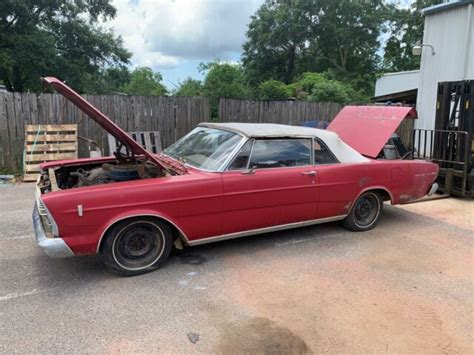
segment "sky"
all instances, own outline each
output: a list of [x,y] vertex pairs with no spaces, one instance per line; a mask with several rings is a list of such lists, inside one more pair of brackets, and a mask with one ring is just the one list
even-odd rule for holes
[[168,88],[172,89],[187,77],[199,78],[203,77],[197,70],[198,63],[211,61],[215,59],[234,62],[239,61],[245,39],[246,29],[251,17],[265,0],[112,0],[112,4],[117,8],[117,16],[106,24],[117,34],[121,36],[124,42],[124,46],[133,53],[131,60],[132,67],[141,66],[147,66],[163,75],[164,83]]
[[[131,60],[131,67],[142,66],[150,67],[163,75],[164,83],[169,89],[175,88],[182,81],[189,77],[201,79],[203,75],[196,70],[199,63],[216,60],[235,62],[239,61],[245,39],[245,33],[251,17],[265,0],[112,0],[112,4],[117,8],[116,18],[104,24],[123,38],[125,47],[133,53]],[[414,0],[392,0],[402,6],[407,7]],[[386,38],[381,38],[383,43]]]

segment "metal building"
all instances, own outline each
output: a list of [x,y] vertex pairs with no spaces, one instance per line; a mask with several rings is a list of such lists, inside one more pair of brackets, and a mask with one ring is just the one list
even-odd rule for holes
[[417,101],[416,105],[419,117],[415,128],[435,129],[435,121],[438,83],[448,81],[474,80],[474,13],[473,8],[474,0],[464,0],[444,3],[424,9],[425,21],[423,44],[428,44],[433,47],[423,46],[420,69]]
[[[436,104],[438,83],[449,81],[474,80],[474,0],[459,0],[444,3],[426,8],[422,11],[425,17],[424,35],[422,41],[421,63],[419,72],[413,71],[409,72],[389,73],[378,79],[376,85],[375,97],[377,102],[394,101],[409,103],[415,100],[419,118],[416,122],[416,128],[435,129]],[[414,81],[418,83],[414,89]]]

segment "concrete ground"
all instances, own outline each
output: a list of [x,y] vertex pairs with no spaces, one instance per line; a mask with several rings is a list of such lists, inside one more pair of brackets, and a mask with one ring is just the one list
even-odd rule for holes
[[122,278],[109,274],[96,256],[56,260],[44,256],[33,239],[30,220],[34,191],[33,184],[0,188],[0,353],[7,353],[217,353],[228,354],[251,353],[287,354],[324,353],[474,353],[474,201],[451,199],[399,207],[386,206],[383,218],[374,230],[364,233],[350,233],[335,223],[194,247],[172,257],[160,271],[132,278]]

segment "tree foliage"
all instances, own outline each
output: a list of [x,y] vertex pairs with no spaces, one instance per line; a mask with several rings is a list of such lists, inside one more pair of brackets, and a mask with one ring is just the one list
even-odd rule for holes
[[139,95],[148,96],[152,95],[161,96],[166,94],[167,90],[165,86],[161,83],[162,77],[160,73],[154,72],[151,68],[147,67],[137,67],[130,75],[130,81],[121,89],[124,93],[132,95]]
[[246,83],[242,68],[239,64],[223,63],[215,61],[200,65],[201,72],[206,72],[203,88],[203,94],[209,98],[211,109],[211,117],[217,117],[218,113],[219,98],[232,98],[241,99],[249,97],[250,91]]
[[367,101],[366,97],[361,93],[357,91],[349,84],[337,80],[327,73],[306,72],[298,76],[297,80],[288,85],[280,81],[270,80],[261,83],[258,88],[258,98],[265,100],[286,99],[290,98],[299,100],[303,100],[323,102],[356,103],[361,103]]
[[189,77],[182,82],[181,82],[179,86],[175,92],[174,93],[175,96],[186,96],[184,97],[201,96],[203,93],[203,85],[201,81]]
[[[252,17],[247,32],[247,40],[243,47],[242,61],[248,81],[253,86],[270,79],[279,80],[288,84],[294,81],[295,77],[305,72],[323,72],[330,71],[339,79],[355,80],[353,73],[369,73],[373,75],[377,70],[380,59],[378,53],[380,35],[384,29],[388,8],[382,0],[355,1],[345,0],[336,1],[330,0],[267,0]],[[372,90],[371,84],[363,88],[368,92]]]
[[401,71],[419,69],[421,56],[412,56],[412,48],[415,43],[423,39],[424,19],[421,10],[429,6],[442,3],[442,0],[415,0],[409,8],[400,8],[392,5],[389,19],[390,27],[389,31],[390,35],[385,47],[383,59],[383,69],[389,71]]
[[322,73],[306,72],[301,75],[299,80],[291,85],[294,97],[311,101],[325,102],[354,103],[360,103],[367,101],[366,95],[354,89],[353,85],[337,80],[328,73],[320,74]]
[[284,83],[280,81],[274,80],[269,80],[260,84],[258,88],[258,97],[263,100],[271,100],[286,99],[292,97],[292,92],[290,88]]
[[66,81],[79,91],[84,91],[87,86],[91,76],[99,75],[106,66],[127,64],[131,54],[123,47],[122,40],[98,25],[99,19],[106,20],[113,18],[116,12],[109,0],[94,1],[84,0],[65,1],[61,0],[1,0],[0,5],[0,79],[11,91],[41,90],[41,84],[39,80],[41,76],[54,75]]
[[123,88],[131,81],[131,74],[127,66],[123,65],[114,66],[102,69],[97,73],[89,74],[85,74],[87,79],[84,84],[83,91],[90,94],[112,94],[123,93]]

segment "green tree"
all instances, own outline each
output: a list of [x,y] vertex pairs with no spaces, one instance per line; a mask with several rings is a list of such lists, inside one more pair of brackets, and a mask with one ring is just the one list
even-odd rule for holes
[[332,102],[349,103],[357,102],[359,103],[368,101],[368,97],[362,93],[354,89],[352,85],[348,83],[336,80],[329,72],[322,73],[304,72],[297,81],[289,86],[293,90],[292,95],[299,99],[322,102]]
[[393,7],[389,19],[389,38],[386,43],[383,59],[383,69],[387,71],[402,71],[419,69],[420,65],[420,56],[416,56],[412,55],[412,47],[418,41],[422,41],[423,37],[424,23],[424,18],[421,12],[422,9],[432,5],[438,4],[444,2],[441,0],[415,0],[409,8],[405,8]]
[[91,94],[114,94],[121,93],[123,88],[130,82],[131,78],[131,74],[127,66],[121,65],[115,66],[100,70],[100,72],[95,74],[88,75],[88,79],[85,84],[84,91]]
[[342,84],[336,81],[327,80],[322,82],[316,83],[313,87],[311,93],[308,97],[308,101],[327,102],[332,102],[347,103],[351,101],[351,99],[348,88],[347,88]]
[[246,84],[243,71],[240,65],[227,63],[222,63],[217,61],[205,64],[201,64],[199,68],[201,72],[206,72],[203,88],[203,95],[209,97],[211,109],[211,117],[216,118],[218,115],[219,98],[232,98],[241,99],[249,97],[250,91]]
[[159,96],[166,95],[167,93],[166,87],[161,83],[162,79],[161,73],[153,72],[151,68],[145,67],[137,67],[130,75],[130,79],[129,83],[125,85],[122,89],[123,92],[132,95],[138,95],[149,96],[154,95]]
[[269,80],[260,84],[258,88],[258,97],[263,100],[271,100],[286,99],[292,97],[292,92],[290,88],[284,83],[280,81],[274,80]]
[[[368,74],[374,75],[379,67],[380,59],[378,54],[380,34],[384,31],[389,8],[382,0],[355,1],[347,0],[267,0],[252,17],[247,32],[247,40],[243,47],[242,62],[249,82],[253,87],[264,81],[272,79],[290,83],[303,72],[323,72],[330,71],[340,80],[355,80],[357,75]],[[373,83],[365,84],[363,89],[369,94],[373,89]]]
[[84,0],[65,1],[57,0],[1,0],[0,5],[0,78],[10,91],[40,91],[42,87],[39,79],[41,76],[54,75],[66,81],[79,91],[84,91],[91,77],[98,74],[104,67],[129,63],[130,54],[123,46],[121,39],[99,26],[99,19],[105,21],[115,17],[116,11],[109,0],[94,1]]
[[287,84],[291,82],[298,71],[298,63],[306,50],[308,38],[310,37],[310,18],[312,13],[310,1],[282,1],[266,0],[264,4],[257,10],[256,14],[252,16],[246,33],[247,39],[243,46],[242,62],[249,82],[253,87],[266,80],[274,79],[282,81]]
[[382,0],[353,1],[347,0],[338,1],[326,0],[319,0],[318,14],[312,29],[312,35],[310,57],[315,54],[319,71],[333,70],[343,76],[350,72],[357,73],[371,73],[377,70],[379,61],[378,51],[380,47],[379,35],[386,30],[384,24],[388,15],[388,9]]
[[181,82],[179,86],[175,92],[174,93],[175,96],[184,96],[188,97],[197,96],[201,96],[203,93],[203,85],[201,81],[189,77],[182,82]]

